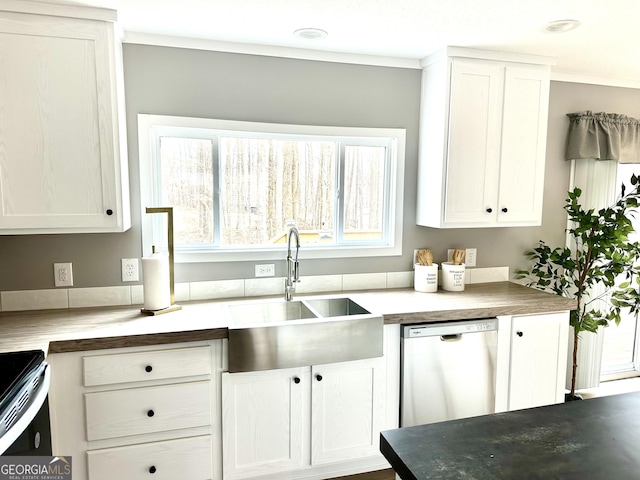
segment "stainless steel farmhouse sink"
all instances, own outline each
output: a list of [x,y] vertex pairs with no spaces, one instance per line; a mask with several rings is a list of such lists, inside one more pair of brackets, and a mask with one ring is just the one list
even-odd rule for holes
[[277,301],[279,302],[258,303],[238,304],[229,306],[232,322],[237,325],[260,324],[312,318],[317,318],[317,315],[313,312],[301,301]]
[[342,298],[332,298],[307,300],[307,304],[315,311],[317,311],[321,316],[326,317],[344,316],[368,314],[371,313],[349,298],[344,297]]
[[229,326],[229,372],[243,372],[333,363],[381,356],[383,347],[383,317],[367,311],[348,297],[334,298],[235,304],[229,306],[230,321]]

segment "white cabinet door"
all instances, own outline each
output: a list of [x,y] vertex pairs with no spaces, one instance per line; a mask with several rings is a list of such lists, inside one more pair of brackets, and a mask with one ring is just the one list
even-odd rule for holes
[[427,59],[423,70],[417,203],[417,224],[439,228],[533,226],[541,223],[549,91],[550,66],[532,63],[530,59],[519,61],[519,55],[508,55],[504,61],[493,55],[482,58],[481,53],[466,51],[450,56],[437,54]]
[[123,231],[129,228],[128,175],[125,152],[126,142],[119,126],[116,70],[118,65],[118,46],[114,40],[113,24],[109,22],[9,12],[0,12],[0,93],[0,184],[0,234],[91,232]]
[[287,471],[302,468],[304,448],[308,441],[304,439],[305,407],[310,402],[308,397],[310,372],[309,367],[234,374],[224,373],[222,379],[223,477],[228,480]]
[[531,67],[506,67],[505,86],[503,118],[501,160],[499,194],[499,202],[497,210],[499,224],[507,227],[511,224],[526,225],[539,225],[542,214],[548,109],[549,87],[549,71],[532,65]]
[[495,219],[497,209],[500,143],[500,134],[504,69],[501,65],[472,62],[457,60],[452,64],[451,81],[451,92],[449,110],[449,131],[446,182],[445,223],[466,223],[487,222]]
[[385,383],[383,357],[379,358],[317,366],[312,367],[312,414],[311,463],[315,465],[347,460],[374,455],[379,451],[379,435],[385,416]]
[[563,402],[569,318],[567,312],[559,313],[513,317],[511,332],[511,349],[508,410],[512,410],[535,407]]

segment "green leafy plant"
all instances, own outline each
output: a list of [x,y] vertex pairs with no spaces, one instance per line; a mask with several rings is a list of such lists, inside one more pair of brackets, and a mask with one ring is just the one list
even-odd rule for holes
[[528,280],[526,285],[577,300],[577,308],[570,312],[570,324],[573,328],[573,358],[570,400],[575,399],[575,391],[579,334],[584,331],[595,333],[600,326],[608,326],[611,322],[620,323],[622,314],[627,311],[637,317],[640,310],[640,243],[628,239],[633,230],[632,218],[640,202],[640,177],[633,175],[630,182],[633,187],[628,193],[623,183],[620,195],[614,205],[596,211],[592,209],[585,210],[580,204],[581,189],[577,188],[569,192],[564,207],[571,225],[567,230],[570,239],[569,246],[552,248],[540,239],[537,247],[525,254],[533,263],[530,270],[518,270],[515,278]]

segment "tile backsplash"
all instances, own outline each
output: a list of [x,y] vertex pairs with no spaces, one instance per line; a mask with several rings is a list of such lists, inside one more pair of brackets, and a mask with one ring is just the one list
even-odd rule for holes
[[[136,305],[143,305],[143,285],[102,287],[11,291],[0,292],[0,311],[12,311]],[[181,302],[200,300],[262,296],[284,294],[284,277],[270,277],[230,280],[179,283],[175,284],[175,302]],[[354,274],[303,276],[296,285],[296,295],[316,293],[376,289],[409,288],[413,286],[414,271]],[[509,267],[491,267],[489,268],[468,268],[465,273],[465,284],[497,282],[509,280]]]

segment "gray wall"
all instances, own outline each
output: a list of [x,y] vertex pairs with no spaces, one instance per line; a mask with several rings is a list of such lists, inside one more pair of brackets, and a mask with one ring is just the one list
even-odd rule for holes
[[[509,266],[513,269],[525,266],[523,252],[541,238],[552,244],[563,244],[565,220],[562,208],[569,180],[569,164],[562,159],[568,123],[565,113],[586,110],[614,112],[640,117],[640,90],[553,82],[551,87],[543,227],[440,230],[415,226],[415,210],[420,84],[420,72],[416,70],[320,62],[126,44],[124,50],[128,138],[133,227],[129,232],[114,234],[0,236],[0,291],[30,289],[53,288],[52,262],[73,261],[75,287],[120,285],[120,258],[141,257],[139,182],[136,114],[144,113],[283,123],[405,128],[407,132],[403,256],[336,260],[302,260],[302,275],[388,271],[404,271],[410,269],[413,249],[427,247],[433,249],[437,261],[443,261],[447,248],[478,248],[478,266]],[[252,277],[254,262],[176,265],[177,282]],[[283,276],[283,261],[276,264],[276,275]]]

